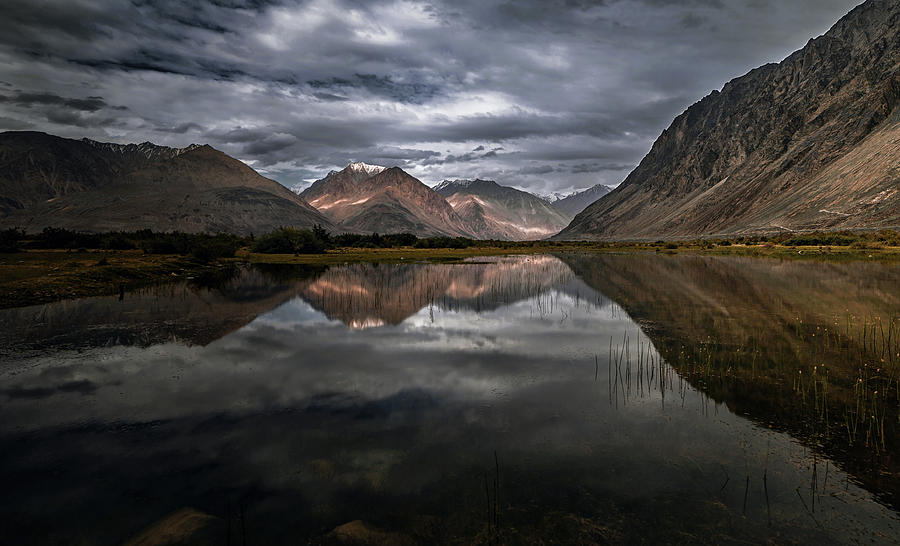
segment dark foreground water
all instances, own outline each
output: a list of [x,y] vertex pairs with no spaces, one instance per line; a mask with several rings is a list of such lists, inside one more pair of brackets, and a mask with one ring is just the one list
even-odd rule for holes
[[[318,269],[239,269],[230,276],[146,289],[118,298],[92,298],[0,312],[0,544],[120,544],[151,530],[185,507],[196,510],[210,544],[300,544],[338,541],[350,531],[358,538],[381,543],[811,543],[895,544],[899,541],[897,415],[900,267],[871,264],[829,264],[680,256],[570,254],[488,259],[453,265],[355,265]],[[357,520],[363,521],[334,534],[333,528]]]

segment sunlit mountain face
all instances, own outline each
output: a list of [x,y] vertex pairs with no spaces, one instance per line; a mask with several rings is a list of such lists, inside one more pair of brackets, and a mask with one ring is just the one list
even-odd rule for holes
[[418,180],[396,167],[388,169],[362,163],[352,163],[340,171],[334,171],[299,194],[299,195],[338,225],[338,230],[362,233],[412,233],[422,237],[435,235],[477,237],[465,222],[442,197]]
[[570,222],[572,216],[555,206],[534,195],[511,187],[503,186],[493,181],[476,179],[468,180],[445,181],[434,187],[435,191],[445,197],[453,208],[466,222],[469,227],[480,239],[523,240],[533,240],[545,238],[556,234]]

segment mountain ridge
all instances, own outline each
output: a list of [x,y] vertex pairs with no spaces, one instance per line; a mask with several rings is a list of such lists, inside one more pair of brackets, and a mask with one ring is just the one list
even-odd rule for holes
[[588,206],[597,200],[610,192],[613,188],[609,186],[601,184],[597,184],[589,188],[564,195],[556,194],[544,199],[558,209],[574,217]]
[[397,167],[385,168],[358,163],[351,163],[338,173],[333,171],[301,192],[300,196],[320,212],[328,217],[343,230],[362,233],[388,233],[407,232],[422,236],[453,236],[474,237],[473,233],[445,199],[419,180]]
[[184,148],[171,148],[148,143],[123,145],[86,140],[74,140],[38,132],[0,132],[0,225],[38,231],[46,227],[58,227],[86,231],[114,231],[148,229],[159,231],[261,233],[283,226],[308,227],[318,224],[335,229],[330,221],[281,184],[262,176],[245,164],[207,145],[194,145]]
[[884,0],[868,0],[848,13],[828,31],[782,61],[761,66],[713,91],[673,120],[635,170],[617,188],[581,212],[556,239],[628,239],[681,238],[824,229],[874,229],[900,225],[900,129],[900,3]]
[[470,228],[480,239],[530,240],[545,238],[556,233],[568,223],[571,217],[533,194],[507,186],[503,186],[492,180],[475,179],[467,180],[444,181],[434,187],[436,192],[444,196],[457,213],[466,220]]

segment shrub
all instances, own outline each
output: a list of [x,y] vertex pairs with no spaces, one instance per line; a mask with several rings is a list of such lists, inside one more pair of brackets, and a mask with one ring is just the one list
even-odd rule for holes
[[417,248],[447,248],[458,249],[467,248],[474,245],[476,241],[462,237],[453,237],[442,236],[438,237],[433,237],[418,239],[414,246]]
[[216,259],[233,257],[240,246],[240,240],[234,236],[224,235],[217,235],[215,236],[208,236],[198,237],[191,252],[191,256],[200,261],[207,262]]
[[25,231],[13,228],[0,231],[0,253],[11,253],[21,251],[21,243],[25,236]]
[[252,246],[254,252],[273,254],[291,254],[296,253],[307,254],[324,253],[326,249],[326,243],[318,238],[312,230],[299,230],[291,228],[280,228],[268,234],[256,238]]
[[114,250],[129,250],[137,248],[137,245],[131,240],[121,233],[114,233],[107,236],[104,241],[103,246],[105,249]]
[[97,249],[102,247],[102,240],[100,235],[78,232],[63,228],[47,227],[33,239],[31,246],[35,248],[48,249],[64,249],[87,248]]

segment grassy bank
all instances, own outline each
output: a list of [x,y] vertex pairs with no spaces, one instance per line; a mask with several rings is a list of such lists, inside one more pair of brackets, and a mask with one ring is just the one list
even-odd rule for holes
[[4,308],[43,303],[69,298],[118,293],[122,288],[129,289],[155,283],[199,277],[222,268],[232,267],[235,263],[304,264],[330,265],[359,262],[405,263],[412,262],[452,262],[474,257],[571,251],[598,252],[637,252],[669,255],[685,253],[707,255],[765,257],[783,259],[842,261],[876,261],[900,263],[900,246],[858,244],[849,246],[793,246],[768,242],[745,244],[719,244],[706,241],[689,242],[619,243],[591,242],[473,242],[462,248],[428,248],[412,246],[380,248],[334,248],[311,253],[270,254],[252,251],[253,246],[243,246],[230,256],[211,258],[194,252],[170,253],[155,253],[136,249],[122,250],[100,249],[25,249],[11,253],[0,253],[0,307]]
[[200,262],[182,255],[168,254],[146,254],[140,251],[90,251],[74,252],[62,250],[40,250],[0,254],[0,308],[6,308],[45,303],[70,298],[114,294],[121,290],[181,279],[196,279],[224,268],[232,267],[233,259],[208,262]]
[[379,262],[396,263],[414,261],[437,262],[458,261],[473,257],[505,255],[579,251],[590,252],[640,252],[670,255],[683,254],[761,257],[798,260],[817,260],[833,262],[858,261],[900,262],[900,246],[862,247],[786,246],[769,243],[759,244],[734,244],[726,246],[691,243],[615,243],[593,242],[542,242],[533,242],[478,245],[460,249],[444,248],[344,248],[329,250],[320,254],[268,254],[252,252],[248,249],[239,250],[236,255],[240,260],[252,263],[333,264],[361,262]]

